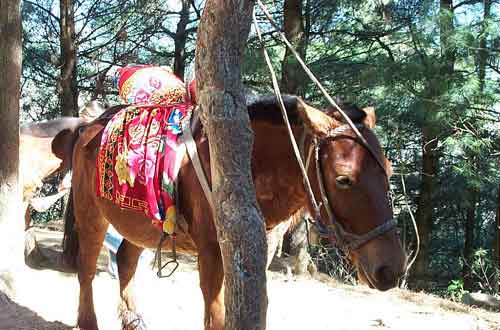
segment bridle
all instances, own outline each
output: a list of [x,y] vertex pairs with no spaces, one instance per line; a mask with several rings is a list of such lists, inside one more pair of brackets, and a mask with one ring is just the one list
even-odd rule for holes
[[[330,131],[326,136],[320,138],[313,137],[307,154],[305,168],[308,169],[311,161],[312,156],[314,156],[316,171],[316,178],[318,183],[321,200],[320,205],[315,201],[311,201],[315,214],[315,219],[314,224],[321,236],[329,237],[334,236],[338,246],[349,251],[355,250],[372,240],[384,234],[397,226],[397,222],[392,218],[364,234],[359,235],[347,231],[337,219],[334,213],[325,188],[325,184],[324,175],[320,158],[320,154],[322,146],[339,138],[343,137],[352,139],[367,149],[374,158],[385,174],[388,181],[386,170],[379,158],[372,148],[359,138],[344,134],[351,129],[350,125],[344,124]],[[322,206],[328,215],[329,223],[323,224],[320,212]],[[304,156],[306,130],[304,130],[301,140],[302,154]],[[366,126],[357,123],[356,126],[361,132]],[[309,197],[314,200],[314,193]]]
[[[253,19],[257,34],[263,46],[263,51],[265,60],[270,70],[273,86],[283,118],[289,134],[292,145],[303,179],[306,192],[315,212],[315,222],[320,232],[335,235],[338,245],[344,248],[352,251],[357,249],[368,242],[396,227],[396,222],[393,218],[364,234],[359,235],[346,231],[341,224],[337,221],[330,204],[324,185],[324,177],[319,156],[321,146],[325,143],[340,137],[342,133],[348,130],[352,130],[356,136],[355,140],[368,150],[378,164],[383,170],[388,181],[387,173],[384,165],[378,156],[361,134],[357,128],[361,125],[354,124],[344,111],[339,107],[319,81],[307,66],[283,33],[279,32],[281,38],[295,57],[311,80],[317,85],[328,101],[340,114],[347,123],[336,128],[330,132],[327,136],[320,139],[314,136],[309,153],[314,150],[318,184],[320,188],[320,192],[322,201],[321,205],[317,203],[307,175],[307,165],[303,165],[304,153],[301,156],[297,144],[293,135],[281,94],[278,81],[264,43],[257,21],[254,10]],[[275,23],[267,9],[260,0],[256,1],[273,27],[280,32],[280,27]],[[326,227],[321,223],[320,206],[324,207],[330,220]],[[365,128],[362,124],[360,128]]]

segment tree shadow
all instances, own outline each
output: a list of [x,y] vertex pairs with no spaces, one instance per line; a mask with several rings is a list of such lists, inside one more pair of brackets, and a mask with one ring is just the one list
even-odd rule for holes
[[0,291],[0,330],[14,329],[19,330],[71,330],[74,328],[58,321],[54,322],[47,321],[28,308],[17,303],[10,299],[7,295]]
[[[63,274],[72,276],[73,273],[76,273],[76,269],[66,263],[63,256],[62,247],[62,232],[46,230],[40,228],[32,227],[25,234],[25,261],[26,265],[33,269],[40,270],[47,269],[57,271]],[[97,272],[106,272],[108,264],[107,250],[103,248],[99,256],[97,266]]]

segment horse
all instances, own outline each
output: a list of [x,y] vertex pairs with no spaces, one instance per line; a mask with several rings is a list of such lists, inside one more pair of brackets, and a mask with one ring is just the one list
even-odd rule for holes
[[[25,124],[20,127],[20,147],[19,151],[20,163],[20,176],[23,194],[23,208],[25,211],[25,230],[29,229],[31,221],[31,216],[29,206],[36,192],[42,185],[42,181],[51,176],[61,172],[62,160],[52,153],[51,145],[54,138],[59,132],[65,129],[73,130],[77,127],[83,124],[91,121],[100,115],[105,109],[98,101],[89,101],[81,111],[81,117],[63,117],[55,119],[38,122],[34,122]],[[57,198],[50,198],[43,201],[43,208],[50,206],[45,204],[56,202]]]
[[[284,100],[295,138],[303,137],[304,150],[318,150],[318,160],[307,165],[307,172],[315,197],[324,196],[330,202],[337,226],[344,242],[354,241],[358,244],[348,244],[350,257],[357,266],[361,279],[379,290],[387,290],[396,286],[405,269],[406,259],[394,222],[391,206],[387,195],[390,166],[373,131],[375,123],[374,109],[361,109],[355,106],[345,107],[351,120],[357,125],[367,145],[362,142],[336,112],[324,112],[309,105],[298,97],[288,95]],[[125,106],[113,107],[99,119],[75,130],[64,130],[57,135],[52,143],[53,152],[64,157],[64,161],[73,171],[71,196],[65,218],[65,254],[76,264],[80,288],[77,324],[83,330],[98,330],[93,301],[92,284],[96,271],[96,262],[108,225],[112,225],[125,238],[117,251],[117,258],[120,288],[120,313],[124,329],[144,329],[145,325],[136,311],[131,285],[141,251],[146,248],[156,248],[162,234],[142,212],[124,209],[96,195],[96,159],[103,131],[110,113],[115,113]],[[264,97],[247,104],[254,136],[252,156],[252,173],[258,202],[265,220],[266,230],[272,231],[302,208],[313,209],[303,184],[303,180],[275,97]],[[178,176],[178,206],[188,225],[187,231],[178,231],[176,238],[178,250],[197,255],[200,284],[204,301],[204,326],[206,330],[224,329],[224,278],[221,254],[212,213],[189,157],[184,156]],[[209,185],[211,176],[208,140],[201,127],[194,131],[194,138]],[[328,228],[332,227],[332,216],[322,206],[318,222]],[[171,240],[165,240],[161,248],[172,249]],[[331,241],[334,235],[329,231]]]
[[73,129],[86,122],[83,118],[63,117],[58,119],[26,124],[20,127],[20,178],[22,186],[23,198],[23,208],[25,211],[25,230],[29,229],[31,221],[31,216],[29,207],[28,207],[36,192],[42,185],[43,180],[59,172],[61,168],[61,159],[52,153],[51,146],[53,140],[57,133],[64,129]]

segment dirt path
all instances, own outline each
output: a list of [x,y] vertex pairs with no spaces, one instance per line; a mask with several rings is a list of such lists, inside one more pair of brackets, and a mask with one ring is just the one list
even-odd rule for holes
[[[500,329],[500,314],[467,307],[427,295],[398,290],[382,293],[363,287],[350,287],[330,281],[326,283],[308,278],[289,279],[283,275],[269,272],[268,277],[269,308],[268,313],[268,329],[274,330],[289,329],[333,329],[337,330],[370,329],[426,329],[451,329],[455,330]],[[75,275],[56,271],[27,269],[20,277],[23,284],[14,303],[0,297],[0,330],[21,330],[70,329],[75,323],[78,292],[78,282]],[[203,306],[201,293],[198,286],[198,276],[193,263],[187,263],[170,279],[159,279],[145,266],[137,275],[136,288],[140,310],[150,329],[156,330],[163,329],[202,329]],[[94,282],[94,296],[98,320],[102,330],[120,330],[117,315],[118,282],[105,272],[100,272]]]

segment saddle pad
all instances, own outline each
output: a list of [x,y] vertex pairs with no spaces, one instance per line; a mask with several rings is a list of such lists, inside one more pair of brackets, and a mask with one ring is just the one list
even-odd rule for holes
[[174,233],[176,218],[174,184],[183,155],[178,153],[179,147],[177,140],[180,131],[180,121],[192,107],[190,103],[180,103],[171,105],[131,105],[116,113],[104,129],[97,159],[96,191],[98,196],[113,202],[122,208],[144,212],[151,219],[154,224],[169,234]]
[[120,97],[125,104],[154,104],[169,105],[177,103],[184,103],[187,99],[187,92],[183,82],[167,68],[159,66],[147,65],[135,65],[119,69],[115,74],[115,78],[119,92]]

